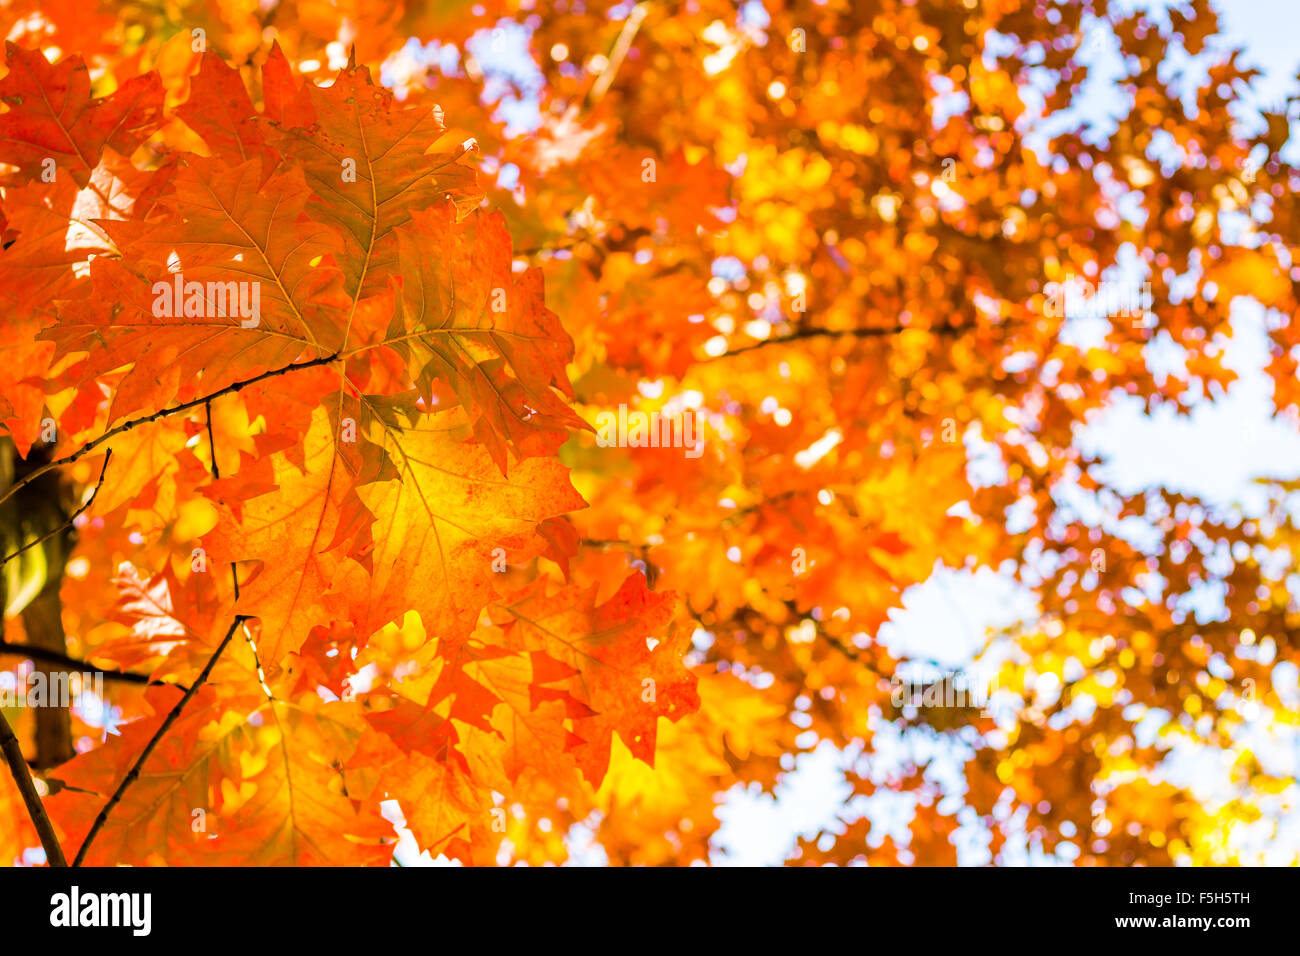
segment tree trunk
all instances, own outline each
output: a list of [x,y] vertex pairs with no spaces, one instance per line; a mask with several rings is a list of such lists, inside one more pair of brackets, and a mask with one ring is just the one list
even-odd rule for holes
[[[20,590],[39,585],[39,590],[24,607],[11,609],[20,614],[28,644],[66,655],[66,639],[62,625],[60,589],[72,539],[70,528],[21,556],[5,569],[6,584],[21,579]],[[4,554],[10,554],[32,537],[38,537],[63,523],[69,514],[65,491],[56,471],[34,480],[0,508]],[[51,675],[63,673],[58,665],[36,662],[36,672],[46,676],[47,699],[35,711],[35,766],[46,770],[69,760],[74,754],[70,708],[54,691],[67,685],[67,680],[51,680]],[[27,461],[18,461],[11,438],[0,436],[0,490],[5,490],[42,463],[41,448],[34,449]],[[5,608],[11,592],[18,589],[4,588]]]

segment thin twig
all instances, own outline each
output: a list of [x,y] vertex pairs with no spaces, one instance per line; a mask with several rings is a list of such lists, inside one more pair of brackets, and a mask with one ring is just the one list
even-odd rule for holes
[[100,475],[92,493],[83,505],[79,508],[65,521],[38,538],[20,547],[14,552],[0,559],[0,568],[26,551],[43,543],[73,525],[75,519],[85,512],[93,502],[102,485],[112,453],[110,448],[105,456]]
[[214,480],[220,480],[220,473],[215,451],[215,443],[212,426],[212,414],[211,399],[205,405],[205,425],[208,438],[211,461],[211,470]]
[[182,690],[189,689],[183,685],[153,679],[146,675],[127,671],[104,670],[86,661],[77,659],[56,651],[27,644],[20,644],[0,639],[0,654],[10,654],[22,656],[39,662],[63,667],[71,671],[88,672],[103,676],[107,680],[114,680],[124,683],[141,685],[177,687]]
[[611,547],[620,547],[635,550],[644,546],[627,541],[608,539],[592,539],[584,538],[579,541],[582,546],[606,548]]
[[587,106],[593,105],[603,97],[612,83],[627,54],[636,33],[649,11],[650,3],[640,3],[632,9],[615,43],[605,68],[593,84],[587,98]]
[[[212,411],[211,400],[206,404],[205,413],[205,418],[211,462],[211,470],[214,480],[219,481],[221,477],[217,460],[212,424]],[[234,594],[237,602],[240,596],[240,589],[237,570],[233,560],[230,565]]]
[[941,335],[958,334],[976,329],[974,325],[966,326],[942,325],[929,327],[909,325],[905,326],[871,327],[839,330],[819,328],[805,328],[782,336],[766,339],[699,360],[705,362],[715,361],[741,354],[757,349],[819,337],[840,337],[866,339],[890,336],[907,331],[918,331]]
[[[220,474],[215,447],[215,442],[212,426],[212,407],[210,401],[206,406],[206,413],[205,417],[211,462],[211,471],[215,480],[220,480]],[[262,688],[268,699],[274,702],[274,697],[266,681],[259,654],[255,643],[250,633],[244,627],[244,635],[252,653],[257,675]],[[232,560],[229,564],[233,586],[233,591],[237,603],[241,593],[236,563]]]
[[77,451],[63,458],[52,461],[29,473],[0,497],[0,505],[17,491],[48,471],[77,461],[110,439],[143,424],[151,423],[201,406],[223,395],[235,393],[267,379],[293,371],[330,364],[338,359],[340,353],[336,351],[330,355],[300,363],[291,364],[224,387],[206,396],[144,416],[126,422],[106,432]]
[[244,615],[236,615],[226,635],[193,684],[172,709],[154,734],[94,821],[73,862],[72,867],[81,866],[95,838],[106,822],[111,812],[120,801],[129,787],[138,777],[145,762],[174,722],[178,719],[185,706],[205,682],[236,631],[248,618]]
[[49,865],[55,867],[67,867],[67,862],[54,830],[53,826],[43,805],[27,764],[23,756],[20,743],[8,722],[0,710],[0,745],[15,781],[23,797],[29,815],[40,838]]
[[566,242],[555,245],[542,245],[513,251],[513,257],[518,258],[533,256],[545,252],[556,252],[570,250],[585,242],[594,245],[593,241],[587,236],[571,236]]

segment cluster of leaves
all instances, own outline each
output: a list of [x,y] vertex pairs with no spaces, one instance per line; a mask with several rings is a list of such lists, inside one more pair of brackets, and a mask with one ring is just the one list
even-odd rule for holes
[[[658,716],[678,719],[696,707],[695,680],[682,666],[682,641],[665,635],[675,597],[650,592],[634,573],[604,593],[563,578],[577,536],[562,516],[583,505],[556,454],[572,427],[584,424],[565,404],[572,343],[544,303],[538,271],[514,272],[503,217],[480,210],[475,171],[427,107],[395,104],[364,67],[345,68],[328,88],[297,84],[277,47],[260,70],[257,111],[237,71],[205,53],[183,102],[169,109],[156,73],[93,98],[85,64],[73,56],[51,65],[40,53],[10,45],[1,124],[15,171],[6,183],[6,289],[33,336],[11,374],[42,406],[5,408],[14,443],[26,454],[49,408],[71,458],[116,453],[77,544],[90,569],[62,588],[75,632],[95,656],[164,682],[136,700],[123,733],[58,768],[50,813],[76,847],[137,761],[141,780],[125,789],[85,858],[89,863],[243,859],[262,863],[371,863],[390,857],[394,841],[380,802],[398,799],[421,847],[479,859],[491,842],[493,794],[510,794],[541,772],[561,790],[602,781],[614,732],[650,760]],[[155,308],[154,283],[258,282],[261,313],[253,324],[209,307],[174,316]],[[185,124],[207,156],[161,140],[142,146],[168,123]],[[182,694],[176,683],[196,692],[154,749],[149,743]],[[544,554],[557,573],[499,574],[494,564],[528,566]],[[70,223],[85,228],[84,243],[65,239]]]
[[[91,487],[111,446],[107,476],[83,517],[61,599],[70,648],[169,686],[111,686],[125,728],[49,774],[51,816],[72,848],[147,753],[86,857],[97,862],[386,862],[394,833],[379,804],[395,799],[420,848],[471,862],[568,860],[582,824],[611,862],[669,863],[709,858],[719,795],[741,785],[771,792],[801,754],[826,741],[848,753],[843,823],[791,849],[793,862],[954,863],[959,826],[983,833],[994,861],[1033,847],[1091,864],[1237,861],[1236,824],[1277,821],[1296,789],[1253,752],[1249,724],[1292,734],[1296,718],[1272,685],[1276,662],[1300,660],[1287,577],[1295,551],[1280,487],[1268,516],[1253,522],[1159,488],[1133,497],[1111,487],[1079,446],[1078,427],[1123,394],[1182,413],[1231,384],[1222,349],[1233,299],[1249,294],[1281,318],[1266,329],[1278,413],[1300,412],[1296,378],[1294,170],[1279,154],[1289,134],[1285,107],[1251,135],[1229,129],[1225,112],[1253,74],[1205,48],[1218,23],[1206,0],[1174,5],[1160,23],[1097,3],[766,0],[762,5],[549,2],[188,3],[97,6],[102,46],[90,46],[80,4],[11,4],[4,100],[4,362],[0,418],[24,456],[52,417],[70,477]],[[1039,600],[1036,619],[1003,639],[1009,720],[962,708],[900,713],[890,701],[898,665],[877,637],[905,592],[939,567],[1011,569]],[[1087,348],[1046,305],[1049,282],[1102,274],[1127,257],[1150,274],[1153,322],[1115,321]],[[261,325],[153,316],[151,284],[180,270],[187,279],[260,281]],[[706,452],[601,447],[582,423],[617,406],[693,411],[705,427]],[[533,52],[539,127],[521,134],[482,103],[496,44],[519,31]],[[1119,51],[1127,112],[1103,141],[1067,115],[1088,80],[1086,36],[1099,23]],[[1190,749],[1226,753],[1228,798],[1208,803],[1165,770],[1170,754]],[[858,799],[886,791],[908,803],[911,833],[874,833]],[[1192,616],[1187,596],[1210,581],[1222,587],[1224,614]],[[1212,59],[1201,81],[1168,70],[1175,56]],[[1181,355],[1180,374],[1152,371],[1154,341]],[[25,825],[5,829],[0,857],[35,844]],[[967,448],[998,464],[996,479],[973,480]],[[184,692],[202,682],[154,750],[150,743]],[[876,759],[878,735],[903,740],[902,760]],[[958,788],[940,779],[938,752],[962,765]],[[2,820],[26,818],[14,793],[0,788]],[[376,66],[401,103],[345,57]],[[51,65],[36,47],[80,50]]]

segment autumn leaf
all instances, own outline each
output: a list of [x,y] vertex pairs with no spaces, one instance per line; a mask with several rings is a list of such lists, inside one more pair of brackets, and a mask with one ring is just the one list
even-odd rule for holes
[[479,203],[474,168],[462,159],[471,148],[463,144],[444,144],[430,153],[445,129],[435,110],[394,105],[390,92],[374,85],[365,67],[344,70],[328,89],[305,84],[294,103],[285,107],[300,124],[288,127],[287,122],[265,122],[266,134],[272,145],[301,169],[320,204],[312,210],[321,222],[334,227],[345,238],[346,252],[342,259],[349,295],[365,298],[384,288],[397,271],[394,228],[408,221],[414,211],[426,209],[449,198],[466,211]]
[[339,249],[337,237],[325,226],[298,221],[309,196],[301,177],[290,169],[264,180],[258,158],[235,167],[195,157],[173,180],[175,191],[148,222],[114,222],[105,224],[124,259],[97,258],[90,267],[96,296],[69,304],[65,320],[42,334],[56,345],[56,357],[83,352],[88,356],[68,371],[68,383],[80,386],[126,363],[132,366],[117,387],[110,417],[192,399],[199,390],[210,393],[254,374],[288,364],[302,354],[313,360],[335,353],[343,343],[347,306],[338,271],[312,264]]
[[[230,853],[260,865],[322,865],[347,861],[382,863],[391,852],[391,828],[374,809],[361,813],[348,795],[340,761],[355,747],[358,731],[345,704],[324,707],[268,703],[241,718],[232,712],[222,715],[200,702],[172,729],[167,742],[143,765],[145,782],[129,789],[112,823],[98,841],[90,863],[112,860],[146,865],[162,853],[193,863]],[[66,789],[54,806],[72,838],[81,837],[97,804],[120,780],[179,693],[157,689],[149,696],[158,719],[133,722],[118,739],[70,763],[61,772]]]
[[518,450],[537,429],[561,434],[566,428],[586,426],[563,400],[573,396],[565,365],[573,356],[573,343],[543,300],[541,273],[534,268],[517,279],[511,274],[510,241],[502,216],[473,216],[462,225],[455,224],[448,204],[413,214],[410,226],[397,230],[398,262],[403,284],[391,327],[380,341],[408,362],[411,377],[432,404],[435,383],[448,383],[463,407],[473,416],[475,432],[504,472],[506,448]]
[[595,590],[570,586],[550,595],[539,589],[495,608],[505,613],[504,626],[511,647],[540,651],[569,670],[550,673],[547,689],[564,690],[593,713],[574,719],[574,732],[582,741],[570,744],[588,780],[598,785],[608,766],[612,734],[616,731],[634,756],[653,764],[658,717],[679,720],[699,705],[694,679],[681,663],[689,638],[679,633],[664,640],[653,637],[671,618],[673,595],[648,592],[643,577],[631,574],[610,599],[597,605]]
[[40,177],[49,182],[61,169],[80,187],[86,186],[106,146],[126,157],[160,124],[162,105],[162,87],[157,76],[151,73],[126,81],[110,97],[92,98],[89,72],[82,58],[73,54],[52,65],[39,53],[6,41],[7,74],[0,81],[0,98],[9,108],[0,118],[0,140],[5,143],[4,162],[19,169],[10,181],[29,182]]

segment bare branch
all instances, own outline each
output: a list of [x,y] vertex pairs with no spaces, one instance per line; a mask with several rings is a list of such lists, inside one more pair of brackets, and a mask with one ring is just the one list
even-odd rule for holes
[[[259,654],[256,645],[248,631],[244,627],[244,635],[252,654],[257,675],[262,688],[268,699],[274,702],[274,697],[266,681]],[[211,470],[215,481],[220,479],[220,474],[215,447],[215,441],[212,428],[212,409],[210,401],[206,407],[206,425],[211,461]],[[236,562],[232,561],[229,564],[236,603],[240,599],[241,592]]]
[[529,257],[546,252],[552,253],[570,250],[584,243],[595,245],[590,237],[579,235],[568,237],[565,241],[552,245],[544,245],[514,250],[512,254],[515,258]]
[[605,67],[592,86],[587,97],[587,106],[594,105],[604,96],[613,82],[628,52],[638,30],[649,11],[650,3],[639,3],[634,7],[625,21]]
[[39,836],[50,866],[67,867],[67,862],[22,753],[21,746],[11,727],[0,710],[0,745],[15,781],[23,797],[29,815]]
[[886,337],[896,335],[906,331],[920,331],[940,335],[954,335],[974,330],[975,326],[940,325],[928,327],[908,325],[904,326],[870,327],[838,330],[819,328],[804,328],[788,334],[763,340],[699,360],[703,362],[715,361],[762,348],[816,338],[846,338],[869,339]]
[[111,812],[120,801],[129,787],[138,777],[144,764],[190,700],[207,679],[218,660],[230,642],[235,632],[248,617],[236,614],[227,633],[193,684],[172,709],[154,734],[94,821],[73,862],[72,867],[81,866],[94,840],[107,821]]
[[79,508],[65,521],[50,530],[40,537],[20,547],[14,552],[0,559],[0,567],[12,560],[31,548],[38,546],[60,533],[72,525],[77,517],[84,513],[92,504],[102,485],[112,453],[111,448],[105,456],[100,475],[91,495],[83,505]]
[[123,683],[156,686],[173,686],[183,690],[188,689],[183,685],[165,681],[155,680],[146,675],[127,671],[104,670],[84,660],[77,659],[56,651],[28,644],[22,644],[0,639],[0,654],[9,654],[22,656],[35,661],[64,667],[71,671],[88,672],[103,676],[104,680],[113,680]]
[[293,371],[330,364],[339,358],[340,353],[336,351],[330,355],[300,363],[292,364],[260,374],[249,379],[234,383],[203,397],[122,423],[87,444],[76,452],[37,468],[11,487],[0,499],[1,504],[20,489],[48,471],[77,461],[115,436],[131,430],[143,424],[151,423],[202,406],[223,395],[236,393],[261,381]]

